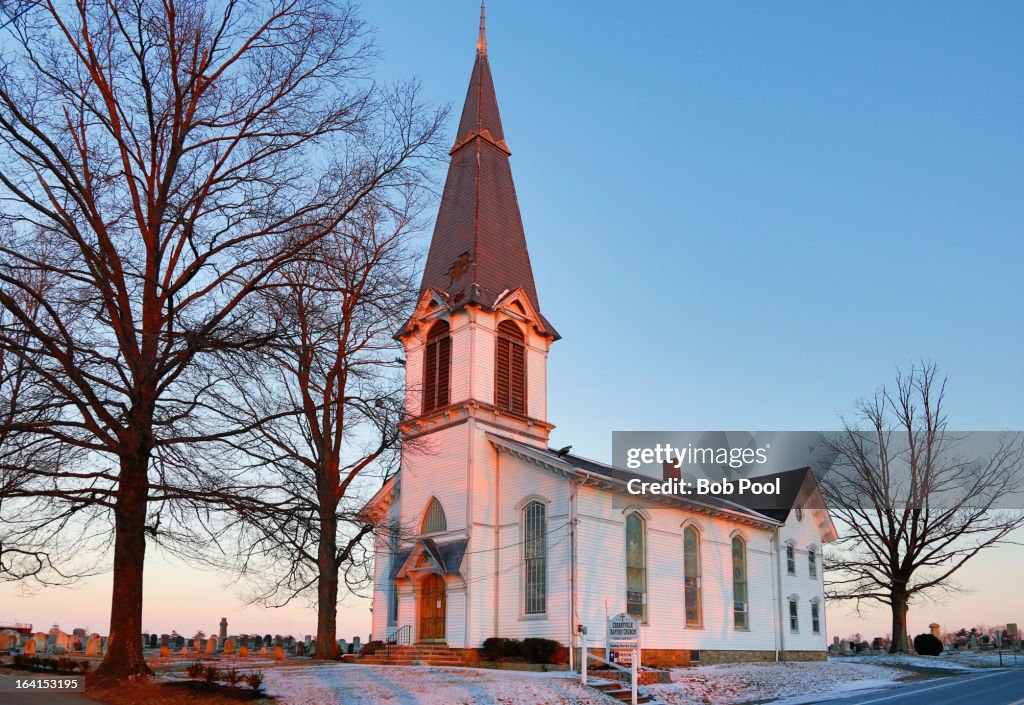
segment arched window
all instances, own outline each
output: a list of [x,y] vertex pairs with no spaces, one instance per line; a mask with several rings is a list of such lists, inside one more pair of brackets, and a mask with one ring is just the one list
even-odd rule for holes
[[[387,620],[389,625],[397,624],[398,615],[398,594],[396,581],[392,578],[388,583],[387,606]],[[397,561],[400,545],[400,538],[397,530],[391,530],[388,535],[388,541],[389,561],[390,565],[389,572],[394,573],[395,565]]]
[[547,588],[546,571],[546,506],[540,502],[533,502],[527,506],[523,513],[524,529],[525,600],[524,612],[528,615],[546,614],[546,592]]
[[734,629],[749,629],[748,615],[749,615],[746,545],[745,540],[739,536],[734,536],[732,540],[733,597],[734,607]]
[[820,602],[817,598],[811,599],[811,608],[812,630],[814,634],[820,634]]
[[809,574],[811,578],[817,578],[817,555],[815,546],[811,546],[808,550],[808,556]]
[[789,597],[789,608],[790,630],[795,633],[799,631],[798,606],[798,599],[795,595]]
[[687,626],[700,626],[702,622],[701,556],[700,545],[700,532],[691,524],[684,529],[684,585],[685,617]]
[[792,575],[796,575],[796,569],[795,546],[791,543],[787,543],[786,548],[787,574]]
[[433,325],[428,333],[427,344],[425,348],[423,390],[423,414],[449,405],[449,398],[451,358],[451,340],[449,323],[439,319]]
[[443,509],[440,503],[436,498],[432,498],[424,517],[421,532],[423,534],[428,534],[439,533],[447,531],[446,517]]
[[506,320],[499,323],[496,343],[495,378],[495,405],[500,409],[520,414],[526,414],[526,370],[525,337],[519,327],[512,321]]
[[646,622],[646,592],[647,582],[645,521],[639,513],[633,512],[626,516],[626,550],[627,554],[626,593],[627,613]]

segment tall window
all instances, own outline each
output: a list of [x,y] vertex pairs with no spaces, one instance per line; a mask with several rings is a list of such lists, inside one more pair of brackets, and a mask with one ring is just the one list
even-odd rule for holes
[[817,556],[815,547],[811,546],[808,550],[808,554],[809,574],[811,578],[817,578]]
[[[398,595],[397,586],[395,580],[391,578],[388,582],[387,609],[387,618],[388,624],[396,624],[398,617]],[[400,539],[397,531],[391,531],[388,537],[388,546],[390,558],[390,570],[393,571],[394,565],[397,560],[399,549]]]
[[450,397],[451,338],[449,324],[445,321],[439,320],[434,323],[429,332],[425,352],[423,390],[423,414],[448,406]]
[[686,626],[700,626],[702,622],[701,562],[700,547],[700,534],[694,526],[687,526],[684,530],[684,587]]
[[734,628],[739,629],[749,629],[748,589],[746,547],[744,539],[736,535],[732,541],[733,594],[734,606]]
[[819,600],[815,599],[811,601],[811,608],[812,630],[814,634],[820,634],[820,605]]
[[500,409],[520,414],[526,414],[526,377],[525,338],[519,327],[513,321],[505,320],[499,324],[496,344],[495,379],[495,405]]
[[533,502],[524,510],[525,536],[524,548],[525,568],[525,615],[546,614],[546,590],[547,586],[546,573],[546,508],[541,502]]
[[798,607],[798,599],[794,596],[789,597],[789,610],[790,626],[791,632],[799,632]]
[[626,544],[627,560],[626,591],[627,613],[646,621],[646,589],[647,585],[645,521],[641,515],[634,512],[626,516]]
[[786,549],[787,571],[789,575],[796,575],[795,547],[791,544],[787,544]]
[[440,503],[436,498],[432,498],[424,517],[421,533],[426,534],[438,533],[447,531],[446,517],[443,509]]

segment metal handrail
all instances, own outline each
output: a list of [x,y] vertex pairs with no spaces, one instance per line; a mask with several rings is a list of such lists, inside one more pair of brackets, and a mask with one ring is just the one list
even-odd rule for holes
[[385,649],[388,657],[392,656],[392,650],[397,647],[411,644],[411,635],[412,625],[408,624],[398,628],[386,636],[385,643]]

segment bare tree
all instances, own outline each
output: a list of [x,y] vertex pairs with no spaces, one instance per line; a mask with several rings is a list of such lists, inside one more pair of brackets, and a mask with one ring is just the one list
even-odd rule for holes
[[408,237],[416,230],[420,194],[408,191],[397,203],[367,198],[356,216],[310,250],[310,257],[280,271],[265,295],[267,315],[278,322],[280,333],[266,349],[265,367],[254,369],[239,393],[238,419],[276,418],[274,422],[254,425],[252,433],[230,442],[256,466],[272,474],[264,484],[277,489],[259,494],[259,502],[246,512],[242,535],[243,568],[252,576],[258,576],[255,602],[278,606],[301,596],[314,598],[318,609],[316,659],[337,659],[337,606],[342,583],[346,592],[358,591],[371,580],[372,547],[366,546],[378,528],[357,517],[369,487],[373,491],[397,466],[402,393],[400,347],[393,338],[416,295]]
[[844,431],[826,441],[832,454],[831,465],[819,478],[822,494],[831,513],[841,524],[841,538],[825,556],[827,596],[832,599],[882,603],[890,607],[892,616],[891,653],[908,651],[907,614],[912,600],[959,589],[951,578],[972,558],[984,549],[1012,542],[1011,532],[1024,525],[1024,512],[1002,508],[1004,499],[1022,489],[1021,474],[1024,469],[1024,448],[1019,438],[1010,435],[1000,436],[993,451],[985,458],[963,457],[959,450],[963,437],[948,431],[944,407],[945,379],[940,379],[935,364],[925,364],[897,377],[895,390],[880,389],[873,398],[858,404],[858,424],[845,423]]
[[[0,215],[0,304],[11,317],[0,333],[0,350],[28,367],[50,395],[38,419],[21,417],[13,428],[23,438],[43,438],[55,454],[69,447],[82,452],[75,465],[32,465],[4,503],[38,501],[40,524],[53,527],[73,517],[92,513],[112,520],[113,586],[109,647],[96,676],[117,679],[148,672],[141,650],[143,568],[147,539],[173,542],[190,534],[173,520],[210,502],[230,502],[240,481],[203,461],[201,444],[241,432],[219,406],[228,379],[222,361],[256,352],[278,332],[257,314],[255,297],[277,271],[326,234],[337,230],[368,196],[419,181],[418,156],[437,130],[437,116],[421,108],[414,85],[388,92],[368,79],[375,53],[366,29],[349,6],[318,0],[268,0],[263,3],[132,0],[124,3],[9,0],[0,4]],[[45,296],[34,287],[39,272],[49,280]]]

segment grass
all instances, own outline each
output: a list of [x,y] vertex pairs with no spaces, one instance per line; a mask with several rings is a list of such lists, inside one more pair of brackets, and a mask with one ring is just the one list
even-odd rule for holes
[[238,705],[245,703],[252,705],[272,705],[277,699],[247,688],[230,688],[226,686],[200,681],[162,681],[154,679],[141,679],[132,683],[115,686],[99,686],[87,688],[86,695],[109,705],[134,705],[142,702],[148,705]]

